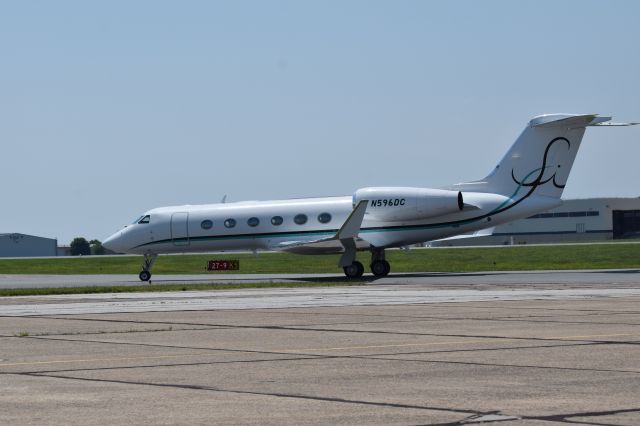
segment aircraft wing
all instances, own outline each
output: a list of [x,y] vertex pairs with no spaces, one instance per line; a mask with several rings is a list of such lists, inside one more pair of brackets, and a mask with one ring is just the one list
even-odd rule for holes
[[[282,243],[273,247],[274,250],[298,254],[339,254],[344,252],[344,247],[339,239],[333,237],[311,241],[294,241]],[[366,249],[371,245],[366,241],[359,238],[356,241],[356,249]]]
[[487,228],[479,230],[471,234],[462,234],[449,237],[435,240],[432,241],[444,241],[464,239],[475,238],[485,236],[489,236],[493,234],[495,227],[490,227],[492,228]]
[[326,254],[341,253],[345,251],[344,241],[349,240],[354,241],[356,248],[367,248],[369,243],[357,237],[362,223],[367,206],[369,200],[361,200],[348,217],[336,234],[330,237],[315,240],[297,241],[288,241],[280,243],[272,248],[276,250],[300,254]]

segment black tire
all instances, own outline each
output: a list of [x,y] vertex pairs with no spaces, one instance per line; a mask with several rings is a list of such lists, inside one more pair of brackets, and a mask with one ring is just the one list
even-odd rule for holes
[[374,276],[379,277],[383,277],[388,275],[390,271],[390,263],[385,260],[378,260],[373,262],[370,266],[372,272]]
[[151,273],[148,271],[141,271],[139,275],[140,280],[144,282],[145,282],[149,281],[151,277]]
[[348,278],[353,279],[362,277],[362,276],[364,272],[364,267],[361,262],[355,261],[352,264],[343,268],[344,272],[347,277]]

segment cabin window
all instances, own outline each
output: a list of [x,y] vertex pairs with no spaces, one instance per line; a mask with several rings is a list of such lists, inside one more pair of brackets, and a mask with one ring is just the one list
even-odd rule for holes
[[231,218],[224,220],[224,226],[227,228],[232,228],[236,226],[236,220]]
[[283,222],[283,218],[280,216],[275,216],[271,218],[271,221],[272,225],[277,226],[281,225]]
[[330,222],[332,218],[332,217],[329,213],[325,212],[318,215],[318,221],[321,223],[325,224]]
[[258,226],[260,221],[259,220],[257,217],[252,217],[247,220],[247,224],[251,227],[255,227]]
[[150,215],[144,215],[138,222],[138,224],[148,224],[150,221]]
[[306,223],[308,219],[306,215],[304,214],[299,214],[294,217],[294,222],[299,225],[302,225]]
[[213,224],[214,223],[210,220],[205,220],[201,222],[201,228],[207,230],[212,228]]

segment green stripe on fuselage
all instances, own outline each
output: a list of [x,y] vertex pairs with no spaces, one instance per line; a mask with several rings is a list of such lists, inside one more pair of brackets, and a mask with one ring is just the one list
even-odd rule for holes
[[[317,230],[293,232],[249,234],[204,236],[161,240],[147,243],[136,246],[135,248],[172,242],[209,241],[239,240],[246,239],[277,238],[290,237],[313,236],[320,236],[324,235],[331,236],[336,234],[339,230],[336,229],[332,230]],[[501,204],[488,213],[468,219],[464,219],[450,222],[419,225],[406,225],[364,228],[360,228],[360,233],[393,232],[404,232],[412,230],[424,230],[450,227],[455,228],[477,222],[494,214],[502,212],[509,203],[513,203],[513,199],[524,185],[519,184],[511,196]],[[528,173],[522,181],[524,182],[533,174],[541,170],[543,168],[537,168]]]

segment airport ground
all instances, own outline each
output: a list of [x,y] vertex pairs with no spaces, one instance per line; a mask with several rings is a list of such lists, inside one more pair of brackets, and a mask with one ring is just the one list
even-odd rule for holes
[[512,424],[596,424],[627,425],[640,424],[640,273],[634,270],[613,271],[463,274],[417,274],[357,287],[328,287],[192,292],[7,297],[0,300],[0,424],[463,424],[481,422]]
[[[432,272],[469,272],[503,270],[515,271],[532,270],[618,269],[639,267],[640,243],[636,240],[618,240],[614,242],[574,244],[499,246],[483,247],[417,248],[409,250],[391,249],[386,252],[387,259],[391,264],[393,273]],[[204,274],[209,260],[238,260],[240,268],[235,275],[260,274],[288,274],[301,272],[319,274],[342,274],[342,269],[337,266],[339,255],[311,255],[303,256],[289,253],[273,252],[245,253],[228,252],[224,253],[160,255],[153,269],[153,275],[184,274]],[[70,275],[119,274],[136,275],[141,271],[142,256],[119,255],[115,256],[95,256],[44,258],[22,258],[0,259],[0,274],[57,274]],[[370,262],[370,253],[361,251],[357,258],[367,267]]]

